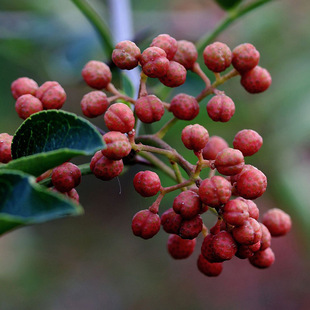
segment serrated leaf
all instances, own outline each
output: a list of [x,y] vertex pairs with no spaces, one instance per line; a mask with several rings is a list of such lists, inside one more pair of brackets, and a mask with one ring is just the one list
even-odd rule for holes
[[67,216],[73,216],[83,214],[83,208],[66,197],[51,191],[36,183],[34,177],[18,171],[8,170],[0,170],[0,234],[1,234],[18,227],[44,222]]

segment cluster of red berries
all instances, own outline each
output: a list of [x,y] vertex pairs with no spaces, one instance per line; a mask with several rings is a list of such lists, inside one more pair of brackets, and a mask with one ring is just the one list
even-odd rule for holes
[[[174,165],[171,171],[175,173],[176,184],[169,187],[162,187],[159,176],[154,172],[149,170],[137,172],[133,180],[134,189],[144,197],[151,197],[159,194],[154,202],[150,207],[135,214],[132,220],[132,230],[135,235],[148,239],[157,234],[161,227],[169,234],[168,243],[168,251],[173,258],[180,259],[187,258],[193,253],[197,238],[201,233],[204,237],[198,262],[198,269],[207,276],[216,276],[221,273],[223,261],[229,260],[235,256],[242,259],[248,258],[251,264],[259,268],[269,267],[274,261],[274,255],[270,247],[271,237],[285,235],[291,228],[290,216],[278,209],[269,210],[263,217],[262,223],[258,222],[259,216],[259,209],[253,201],[265,192],[267,185],[267,179],[263,172],[251,165],[245,164],[244,157],[253,155],[262,147],[263,139],[256,131],[249,129],[242,130],[235,135],[232,149],[223,138],[216,136],[209,137],[208,130],[199,124],[188,125],[183,129],[180,137],[185,147],[194,152],[198,160],[195,165],[190,164],[174,149],[162,140],[167,128],[173,124],[170,120],[160,131],[153,135],[144,136],[144,141],[135,130],[136,118],[143,123],[159,122],[166,111],[172,113],[174,119],[192,121],[199,113],[199,102],[209,95],[213,94],[206,107],[207,113],[213,121],[228,122],[235,113],[234,101],[216,88],[234,76],[241,76],[241,85],[250,93],[264,92],[271,85],[271,77],[267,70],[258,65],[260,55],[254,46],[248,43],[242,44],[231,51],[226,44],[218,42],[209,45],[204,49],[203,58],[206,67],[215,74],[215,80],[213,85],[197,62],[198,54],[195,44],[184,40],[177,41],[168,34],[161,34],[154,39],[148,48],[141,52],[134,42],[124,41],[117,44],[112,54],[112,60],[118,68],[129,70],[141,65],[141,79],[138,99],[131,98],[118,91],[112,83],[112,74],[110,69],[104,62],[93,60],[89,61],[82,70],[82,77],[89,86],[95,90],[85,94],[81,101],[82,112],[87,117],[91,118],[103,115],[104,123],[108,131],[102,137],[106,146],[103,150],[96,152],[90,162],[90,169],[97,178],[105,181],[110,180],[120,175],[124,166],[123,158],[151,153],[165,155]],[[42,109],[61,108],[66,95],[58,82],[47,82],[40,87],[32,80],[22,77],[12,83],[12,94],[17,99],[16,109],[21,118],[25,118]],[[168,104],[148,91],[146,84],[147,78],[158,78],[161,83],[169,87],[177,87],[185,83],[187,70],[191,70],[205,81],[205,88],[195,97],[182,93],[175,95]],[[81,172],[76,165],[67,162],[38,178],[37,182],[49,176],[55,189],[78,201],[78,196],[74,188],[81,182]],[[159,215],[160,203],[165,194],[177,190],[182,190],[174,199],[173,206]],[[2,162],[8,162],[8,147],[11,138],[0,134],[0,157]],[[209,210],[216,214],[217,222],[209,231],[203,222],[203,214]],[[200,171],[209,168],[210,174],[208,178],[201,180]],[[180,173],[179,166],[186,171],[188,178],[184,179]],[[232,70],[225,74],[220,74],[232,65]],[[109,98],[106,93],[113,93]],[[2,135],[4,143],[2,147]]]

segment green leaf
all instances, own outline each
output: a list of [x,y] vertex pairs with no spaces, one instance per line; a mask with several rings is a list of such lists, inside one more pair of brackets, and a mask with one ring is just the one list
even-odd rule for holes
[[233,8],[239,4],[242,0],[215,0],[223,9],[228,10]]
[[8,170],[4,169],[0,171],[0,234],[1,234],[18,227],[44,222],[67,216],[73,216],[83,214],[83,208],[68,198],[60,194],[51,191],[37,184],[34,177],[18,171]]
[[135,90],[134,85],[133,85],[131,80],[130,79],[126,74],[122,72],[121,75],[121,81],[122,89],[125,95],[129,96],[129,97],[133,98],[135,94]]

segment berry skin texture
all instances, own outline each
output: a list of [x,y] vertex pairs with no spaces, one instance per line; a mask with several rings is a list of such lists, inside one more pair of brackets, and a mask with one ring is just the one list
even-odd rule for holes
[[121,69],[123,69],[130,70],[136,67],[137,67],[141,54],[140,50],[134,42],[127,40],[118,43],[112,53],[112,60],[117,67]]
[[233,49],[232,54],[232,64],[235,69],[239,72],[241,73],[246,72],[252,69],[258,65],[260,57],[260,54],[252,44],[248,43],[244,43],[239,45]]
[[93,91],[84,95],[81,101],[81,108],[83,113],[86,117],[93,118],[101,115],[105,113],[109,106],[109,102],[105,93],[101,91]]
[[286,234],[291,230],[292,222],[290,216],[286,213],[280,209],[276,208],[273,208],[266,212],[263,216],[262,223],[267,227],[270,232],[271,236],[282,236]]
[[199,188],[199,195],[202,202],[211,207],[219,207],[219,206],[228,202],[231,196],[232,184],[231,186],[230,182],[223,177],[219,176],[213,176],[213,177],[209,179],[209,178],[202,181]]
[[7,163],[11,161],[12,160],[11,151],[11,147],[13,136],[10,135],[6,133],[1,133],[0,136],[0,163]]
[[43,110],[43,105],[41,101],[37,98],[34,96],[30,94],[26,94],[19,97],[18,98],[15,104],[15,109],[19,117],[23,119],[26,119],[31,115],[38,112]]
[[235,112],[235,105],[231,98],[225,95],[221,94],[222,95],[217,95],[211,98],[206,107],[208,115],[213,121],[228,122],[234,114]]
[[203,149],[202,154],[204,159],[209,160],[215,160],[217,154],[224,149],[228,147],[229,147],[228,143],[222,138],[218,136],[211,136],[208,141],[208,142],[204,148]]
[[202,126],[198,124],[193,124],[195,125],[189,125],[185,127],[182,131],[181,137],[182,141],[186,148],[195,151],[199,151],[203,149],[207,143],[209,138],[209,135],[207,130]]
[[263,92],[268,89],[272,82],[272,79],[269,72],[265,69],[259,66],[257,66],[251,70],[244,73],[241,77],[241,84],[245,89],[247,91],[252,94],[257,93]]
[[106,144],[106,148],[101,151],[103,155],[109,159],[113,160],[117,160],[121,159],[129,154],[131,150],[131,145],[126,135],[121,133],[117,131],[111,131],[103,135],[103,140]]
[[223,71],[230,66],[232,58],[232,53],[230,49],[226,44],[219,42],[215,42],[205,47],[203,54],[204,62],[208,69],[212,71],[212,72],[216,72],[218,73]]
[[141,196],[145,197],[149,197],[153,196],[157,194],[161,187],[161,183],[159,177],[155,172],[147,170],[145,171],[141,171],[136,174],[133,180],[133,184],[135,189]]
[[47,81],[38,88],[36,92],[36,97],[42,102],[44,110],[55,109],[59,109],[62,107],[66,100],[66,95],[65,91],[58,82],[54,81]]
[[240,131],[236,134],[234,138],[233,143],[234,148],[239,150],[242,152],[243,156],[251,156],[257,152],[261,147],[263,143],[263,139],[262,138],[256,131],[249,129],[245,129]]
[[112,74],[110,68],[104,63],[100,61],[92,60],[87,63],[86,64],[82,70],[82,76],[85,82],[92,88],[100,90],[107,87],[107,85],[111,82],[112,78]]
[[161,34],[156,37],[153,40],[150,46],[153,47],[158,47],[162,49],[166,52],[166,56],[168,60],[172,60],[177,50],[178,46],[176,39],[167,34]]
[[161,225],[162,225],[165,232],[172,234],[178,234],[179,229],[183,220],[181,215],[177,214],[173,209],[174,208],[168,208],[161,216]]
[[196,215],[196,216],[188,220],[182,220],[182,222],[178,232],[178,234],[181,238],[186,239],[193,239],[197,237],[202,230],[203,226],[202,217],[201,219],[200,215]]
[[192,69],[198,57],[198,53],[196,48],[194,44],[192,42],[184,40],[180,40],[178,41],[177,42],[177,50],[173,58],[173,60],[179,63],[184,66],[186,70]]
[[193,120],[199,113],[199,105],[195,97],[182,93],[180,93],[172,98],[169,109],[173,114],[176,118],[183,120]]
[[274,262],[275,261],[275,257],[274,253],[270,247],[266,249],[265,250],[256,252],[254,255],[249,258],[250,263],[255,267],[262,269],[270,267]]
[[202,254],[200,254],[197,262],[197,266],[200,272],[207,276],[211,277],[215,277],[220,275],[223,269],[223,267],[222,263],[212,263],[205,259]]
[[171,61],[170,60],[168,69],[166,74],[163,76],[159,78],[159,81],[166,86],[169,87],[174,88],[172,87],[177,87],[185,83],[186,79],[187,72],[184,66],[175,61]]
[[124,165],[122,160],[111,160],[105,157],[102,153],[102,151],[97,151],[91,160],[90,167],[91,170],[96,177],[104,181],[107,181],[113,179],[113,178],[118,176],[122,171]]
[[148,96],[143,96],[137,99],[135,105],[135,112],[137,116],[142,122],[147,123],[152,123],[160,120],[164,114],[165,110],[164,106],[162,102],[159,98],[154,95],[146,95]]
[[235,199],[227,202],[221,209],[222,214],[224,219],[228,224],[232,225],[239,226],[243,225],[245,221],[249,218],[248,205],[244,202],[241,200]]
[[130,131],[134,128],[135,120],[132,110],[125,104],[121,103],[114,103],[109,107],[104,116],[104,120],[107,127],[110,131],[119,131],[122,133],[126,133]]
[[140,237],[144,239],[149,239],[156,235],[159,232],[160,228],[160,218],[157,214],[153,213],[147,209],[139,211],[135,214],[132,220],[132,230],[134,234],[135,235]]
[[35,96],[36,92],[37,88],[38,90],[38,85],[34,80],[27,77],[21,77],[12,82],[11,87],[11,91],[14,98],[14,99],[18,99],[21,96],[26,94],[30,94],[34,96]]
[[65,163],[53,169],[53,171],[51,177],[52,182],[54,186],[58,191],[63,192],[68,192],[72,189],[79,185],[81,181],[81,172],[78,166],[74,165],[74,164],[69,162],[65,162]]
[[239,173],[242,171],[244,164],[244,158],[241,152],[241,151],[230,148],[226,148],[217,154],[214,164],[214,165],[218,171],[220,173],[227,176],[234,175]]
[[260,250],[264,250],[269,247],[271,246],[271,234],[267,227],[262,223],[260,223],[262,230],[262,234]]
[[183,239],[177,235],[173,234],[171,234],[168,239],[167,246],[168,251],[172,258],[177,259],[184,259],[189,257],[193,252],[195,248],[196,243],[196,239],[189,240],[185,239]]
[[237,197],[236,200],[240,200],[247,204],[248,207],[249,217],[254,218],[256,220],[258,220],[259,216],[259,210],[256,204],[251,200],[245,199],[241,197]]
[[182,192],[177,196],[176,196],[173,202],[173,209],[176,213],[181,215],[183,219],[190,219],[194,217],[199,214],[202,208],[202,204],[198,194],[190,190],[187,190]]
[[169,61],[166,56],[166,52],[162,49],[154,46],[155,47],[150,47],[144,50],[142,54],[141,55],[140,61],[144,74],[152,78],[158,78],[163,77],[167,73],[169,66]]
[[262,237],[262,229],[260,223],[255,220],[256,219],[250,218],[241,226],[235,227],[232,231],[233,237],[237,242],[243,245],[251,245],[256,243],[260,241]]

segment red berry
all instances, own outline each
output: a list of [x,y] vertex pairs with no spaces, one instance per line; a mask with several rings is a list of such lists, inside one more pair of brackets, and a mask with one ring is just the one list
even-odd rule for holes
[[179,94],[175,96],[174,96],[172,100],[171,101],[169,110],[171,111],[176,118],[183,120],[192,120],[198,115],[199,111],[199,105],[195,97],[182,93]]
[[193,239],[197,237],[202,230],[203,226],[202,217],[201,219],[200,215],[196,215],[196,216],[190,219],[186,220],[182,220],[181,225],[179,229],[178,234],[181,238],[188,239]]
[[13,136],[10,135],[6,133],[1,133],[0,136],[0,163],[7,163],[12,160],[11,151],[11,147]]
[[267,227],[262,223],[260,223],[262,230],[262,234],[260,250],[264,250],[269,247],[271,246],[271,234]]
[[103,114],[108,108],[109,104],[109,102],[105,93],[101,91],[93,91],[84,95],[81,101],[81,105],[82,111],[84,115],[90,118],[93,118]]
[[181,137],[182,141],[186,148],[194,151],[198,151],[203,149],[207,143],[209,138],[209,135],[207,130],[202,126],[198,124],[193,124],[195,125],[189,125],[185,127],[182,131]]
[[121,69],[125,69],[129,70],[135,68],[138,64],[141,54],[140,50],[134,42],[127,40],[118,43],[112,53],[112,60],[117,67]]
[[19,97],[26,94],[30,94],[34,96],[35,96],[36,92],[37,88],[38,90],[38,85],[34,80],[27,77],[22,77],[12,82],[11,87],[11,91],[14,98],[14,99],[18,99],[18,97]]
[[274,262],[275,261],[275,257],[274,253],[270,247],[266,249],[265,250],[256,252],[253,256],[249,258],[250,263],[254,266],[261,269],[270,267]]
[[134,128],[135,120],[134,115],[132,111],[126,104],[120,103],[114,103],[109,107],[104,116],[104,120],[107,127],[110,131],[119,131],[122,133],[126,133],[130,131]]
[[74,164],[69,162],[65,162],[65,163],[53,169],[53,171],[51,177],[52,182],[56,189],[61,192],[68,192],[73,188],[74,188],[80,184],[81,180],[81,172],[79,168],[79,167]]
[[30,94],[24,94],[26,95],[21,95],[17,100],[15,104],[15,107],[16,111],[20,118],[25,119],[26,119],[31,115],[38,112],[43,110],[43,106],[41,101],[37,98]]
[[197,262],[197,266],[200,272],[201,272],[207,276],[212,277],[214,277],[219,276],[222,271],[223,268],[222,263],[211,263],[206,259],[204,258],[202,254],[200,254]]
[[102,154],[109,159],[116,160],[118,160],[122,158],[127,156],[130,153],[131,149],[131,145],[126,135],[121,133],[122,132],[115,131],[111,131],[103,135],[103,140],[106,144],[106,148],[102,150]]
[[204,62],[208,68],[210,70],[214,72],[221,72],[223,71],[230,66],[232,57],[232,54],[230,49],[226,44],[219,42],[215,42],[205,47],[203,54]]
[[208,115],[213,121],[228,122],[234,114],[235,112],[235,105],[231,98],[225,95],[221,94],[222,95],[217,95],[211,98],[206,107]]
[[277,208],[273,208],[266,212],[263,216],[263,221],[262,219],[263,224],[267,227],[270,232],[271,236],[282,236],[288,233],[291,229],[292,224],[290,216],[286,213],[280,209]]
[[172,87],[177,87],[185,83],[186,77],[187,72],[184,66],[175,61],[171,61],[170,60],[168,69],[166,74],[163,76],[159,78],[160,82],[166,86],[169,87],[174,88]]
[[255,219],[251,218],[250,218],[241,226],[235,227],[232,231],[233,236],[236,241],[241,244],[246,245],[251,245],[256,243],[261,240],[262,236],[262,229],[259,223]]
[[134,234],[134,235],[139,236],[144,239],[148,239],[151,238],[159,232],[160,228],[160,218],[157,213],[156,215],[147,209],[139,211],[135,214],[132,220],[132,230]]
[[177,41],[177,49],[176,53],[173,58],[173,60],[183,65],[187,70],[192,69],[198,57],[198,53],[196,48],[194,44],[192,42],[184,40],[179,40],[181,41]]
[[91,160],[90,167],[91,170],[96,177],[102,180],[107,181],[112,179],[117,176],[122,172],[123,168],[123,161],[121,160],[111,160],[105,157],[102,153],[102,151],[97,151]]
[[245,129],[240,131],[236,134],[234,138],[233,143],[234,148],[239,150],[242,152],[243,156],[250,156],[256,153],[261,147],[263,143],[263,139],[262,138],[256,131],[248,129]]
[[168,60],[172,60],[176,52],[178,47],[176,39],[167,34],[161,34],[154,38],[150,46],[153,47],[158,47],[164,50],[165,51],[167,56],[166,56]]
[[250,70],[254,68],[254,67],[258,65],[260,57],[260,54],[252,44],[248,43],[243,43],[245,44],[241,44],[234,48],[232,52],[232,64],[237,71],[240,72],[245,72]]
[[228,147],[229,147],[228,143],[222,138],[218,136],[211,136],[208,141],[208,142],[204,148],[203,149],[202,154],[204,159],[209,160],[215,160],[217,154],[224,149]]
[[59,109],[62,107],[66,100],[66,95],[65,91],[58,82],[54,81],[47,81],[38,88],[36,92],[36,97],[42,102],[44,110],[55,109]]
[[144,96],[137,99],[135,105],[135,112],[137,116],[142,122],[147,123],[152,123],[160,120],[164,114],[165,111],[164,106],[161,100],[154,95],[146,95],[148,96]]
[[195,248],[196,243],[196,239],[189,240],[185,239],[183,239],[177,235],[173,234],[171,234],[168,239],[167,246],[168,251],[172,258],[177,259],[184,259],[189,257],[193,252]]
[[244,73],[241,77],[241,83],[244,88],[250,93],[259,93],[264,91],[268,89],[272,82],[272,79],[269,72],[265,69],[259,66],[257,66],[251,70]]
[[91,87],[99,90],[105,88],[111,82],[112,78],[112,74],[110,68],[104,63],[100,61],[92,60],[86,64],[82,70],[82,76],[85,82]]
[[178,214],[174,212],[175,211],[171,208],[170,208],[164,212],[161,216],[161,225],[162,225],[165,232],[172,234],[178,234],[178,232],[179,230],[183,219],[182,219],[181,215]]
[[237,174],[241,172],[244,165],[244,158],[241,152],[241,151],[230,148],[226,148],[217,154],[214,164],[214,165],[218,171],[220,173],[228,176]]
[[183,219],[190,219],[194,217],[200,213],[202,206],[202,204],[200,198],[198,194],[190,190],[187,190],[182,192],[177,196],[176,196],[173,202],[173,209],[176,213],[181,215]]
[[256,219],[254,220],[258,220],[259,216],[259,210],[256,204],[251,200],[245,199],[241,197],[238,197],[235,199],[240,200],[247,204],[248,208],[249,215],[250,217]]
[[162,49],[158,47],[148,47],[150,48],[145,49],[141,55],[140,61],[144,74],[152,78],[158,78],[163,76],[167,73],[169,66],[169,61],[166,57],[166,52]]
[[261,242],[260,241],[252,245],[243,245],[239,244],[238,247],[238,249],[235,255],[237,255],[235,256],[241,259],[244,259],[249,258],[254,255],[255,252],[259,251],[261,246]]
[[69,192],[65,192],[64,194],[71,199],[77,203],[79,203],[79,195],[75,188],[71,189]]
[[244,224],[244,223],[249,217],[248,207],[246,203],[239,199],[235,199],[227,202],[221,209],[222,214],[224,219],[227,223],[231,225],[240,226]]
[[133,184],[135,189],[141,196],[145,197],[149,197],[153,196],[157,194],[161,187],[161,183],[159,177],[155,172],[147,170],[145,171],[141,171],[136,174],[133,180]]

